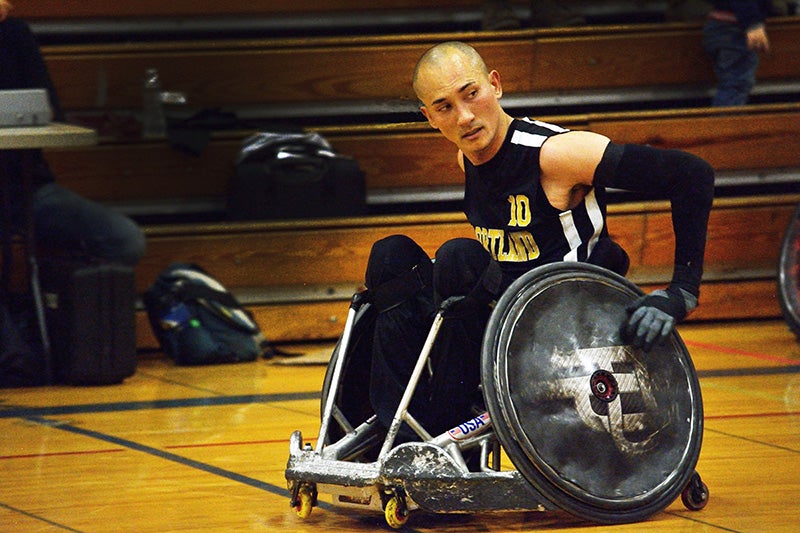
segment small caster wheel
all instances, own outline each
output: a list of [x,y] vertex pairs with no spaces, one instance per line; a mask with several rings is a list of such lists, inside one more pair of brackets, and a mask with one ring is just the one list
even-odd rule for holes
[[302,519],[308,518],[312,511],[315,498],[314,490],[309,485],[302,485],[299,489],[296,497],[293,503],[293,507],[298,517]]
[[707,505],[709,497],[709,491],[708,487],[701,479],[699,474],[696,471],[691,477],[681,494],[681,498],[684,505],[687,509],[694,511],[698,511],[703,509]]
[[389,526],[394,529],[398,529],[404,526],[407,522],[409,517],[409,513],[404,501],[396,495],[393,495],[387,502],[384,511],[386,521]]

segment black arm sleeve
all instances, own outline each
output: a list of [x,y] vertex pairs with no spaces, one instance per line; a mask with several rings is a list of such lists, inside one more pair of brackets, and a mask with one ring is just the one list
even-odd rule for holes
[[594,181],[596,186],[617,188],[632,191],[649,192],[670,200],[671,204],[673,231],[675,235],[675,263],[672,284],[698,297],[702,273],[709,215],[713,199],[714,185],[714,172],[711,166],[701,158],[679,150],[664,150],[641,145],[609,143],[601,161],[595,172]]

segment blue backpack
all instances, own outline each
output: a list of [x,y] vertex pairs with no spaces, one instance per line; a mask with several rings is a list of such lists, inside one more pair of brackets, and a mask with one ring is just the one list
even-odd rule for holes
[[163,351],[179,365],[201,365],[252,361],[263,355],[268,358],[272,353],[269,346],[250,312],[243,308],[229,291],[220,283],[196,264],[175,263],[160,273],[152,287],[147,290],[143,298],[152,329]]

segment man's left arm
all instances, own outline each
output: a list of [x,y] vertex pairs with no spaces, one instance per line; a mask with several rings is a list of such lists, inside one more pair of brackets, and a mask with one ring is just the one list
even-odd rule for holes
[[666,339],[674,326],[685,318],[697,305],[702,274],[709,213],[713,202],[714,172],[711,166],[701,158],[679,150],[664,150],[641,145],[609,143],[595,172],[594,183],[599,186],[655,193],[670,200],[675,241],[675,259],[672,280],[666,289],[653,292],[636,302],[626,329],[635,345],[648,349],[654,344]]

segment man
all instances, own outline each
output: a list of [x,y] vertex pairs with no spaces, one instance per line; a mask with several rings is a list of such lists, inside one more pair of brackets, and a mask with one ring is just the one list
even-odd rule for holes
[[713,197],[713,170],[705,161],[682,151],[612,143],[606,136],[584,131],[573,131],[537,121],[512,119],[499,104],[503,91],[499,72],[488,69],[479,54],[465,43],[446,42],[429,49],[417,63],[412,82],[426,120],[457,147],[457,163],[465,172],[465,213],[478,239],[454,239],[439,248],[432,268],[414,242],[400,235],[382,239],[373,248],[367,269],[366,284],[378,309],[372,340],[371,404],[383,423],[388,422],[424,339],[425,328],[437,304],[453,296],[464,296],[448,310],[433,351],[431,370],[416,392],[410,411],[434,434],[464,420],[479,384],[481,340],[493,301],[518,277],[539,265],[559,261],[587,261],[624,274],[628,268],[627,255],[607,237],[605,187],[651,192],[670,199],[676,244],[674,272],[669,286],[639,299],[623,329],[633,344],[647,350],[668,337],[674,326],[696,307],[701,279],[708,217]]

